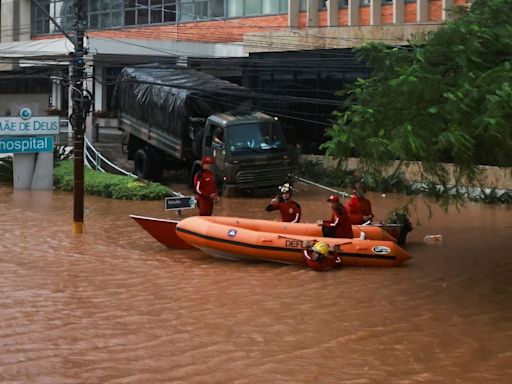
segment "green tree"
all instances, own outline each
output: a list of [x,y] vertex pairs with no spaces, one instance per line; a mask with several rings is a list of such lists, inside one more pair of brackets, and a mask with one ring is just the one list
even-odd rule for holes
[[451,162],[455,167],[455,186],[474,185],[477,179],[477,164],[512,166],[512,22],[512,0],[476,0],[469,9],[459,7],[453,11],[453,19],[440,29],[426,36],[423,42],[407,47],[393,47],[372,43],[357,48],[359,58],[367,61],[373,72],[369,78],[360,80],[339,93],[345,97],[345,103],[340,111],[334,112],[336,122],[325,132],[329,139],[322,147],[331,155],[340,159],[352,156],[361,157],[360,172],[379,169],[390,160],[422,162],[422,180],[446,186],[451,181],[443,162]]

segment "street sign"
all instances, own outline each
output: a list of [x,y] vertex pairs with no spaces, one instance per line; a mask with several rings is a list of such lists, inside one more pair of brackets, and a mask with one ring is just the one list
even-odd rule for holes
[[165,210],[174,210],[187,209],[194,208],[196,204],[196,199],[192,196],[184,196],[180,197],[169,197],[165,198]]
[[22,137],[0,137],[0,153],[25,153],[48,152],[53,152],[54,145],[54,141],[52,136]]
[[25,119],[22,117],[15,117],[0,117],[0,136],[25,136],[58,135],[60,130],[59,116],[32,117]]

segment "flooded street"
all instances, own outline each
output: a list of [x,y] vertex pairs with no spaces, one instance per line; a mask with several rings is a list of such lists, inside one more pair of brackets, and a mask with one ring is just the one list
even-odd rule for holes
[[[163,202],[128,202],[85,196],[85,235],[72,235],[73,194],[69,193],[13,191],[11,187],[0,185],[0,383],[324,383],[512,383],[512,207],[467,203],[459,213],[453,208],[446,214],[434,206],[431,221],[424,200],[420,200],[412,212],[414,231],[409,234],[407,249],[414,257],[399,268],[347,268],[320,274],[299,266],[218,260],[196,251],[166,249],[129,218],[129,214],[177,219],[177,213],[164,211]],[[222,199],[213,214],[278,220],[278,213],[263,210],[270,198],[239,198]],[[331,216],[325,198],[330,193],[299,183],[295,197],[302,207],[304,223]],[[369,194],[377,218],[384,218],[390,210],[406,203],[407,196]],[[425,245],[422,238],[428,234],[443,234],[443,242]],[[184,210],[185,217],[196,213]]]

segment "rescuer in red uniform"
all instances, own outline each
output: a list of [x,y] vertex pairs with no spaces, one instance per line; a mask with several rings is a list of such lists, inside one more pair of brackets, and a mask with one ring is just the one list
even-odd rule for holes
[[331,220],[318,220],[317,224],[322,227],[322,233],[324,237],[348,238],[352,239],[353,237],[352,225],[351,224],[346,210],[340,202],[339,197],[332,194],[327,200],[330,204],[332,211]]
[[351,224],[360,225],[372,220],[374,217],[372,210],[371,202],[366,198],[365,199],[366,188],[363,182],[359,182],[354,185],[353,194],[351,198],[345,205]]
[[332,269],[341,267],[342,263],[341,259],[338,255],[331,251],[329,245],[324,242],[317,242],[309,251],[305,249],[304,252],[304,258],[307,266],[318,272],[323,272]]
[[281,215],[281,222],[287,222],[296,223],[300,222],[301,214],[301,208],[299,204],[293,200],[291,198],[293,192],[293,188],[289,183],[285,183],[285,184],[279,187],[280,195],[271,200],[270,204],[266,206],[266,211],[268,212],[276,210],[279,210]]
[[218,198],[218,193],[214,174],[210,169],[215,160],[211,157],[207,156],[202,158],[202,169],[198,171],[194,177],[194,187],[200,216],[212,216],[214,202],[216,202]]

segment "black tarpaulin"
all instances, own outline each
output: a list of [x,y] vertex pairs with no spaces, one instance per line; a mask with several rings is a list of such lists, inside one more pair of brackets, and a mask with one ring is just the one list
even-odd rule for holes
[[117,110],[153,127],[157,127],[174,135],[181,136],[186,133],[190,117],[200,117],[205,118],[215,113],[235,110],[242,104],[247,105],[247,101],[250,99],[248,90],[238,85],[192,69],[179,69],[163,67],[158,65],[150,66],[128,67],[122,70],[117,81],[114,96]]

